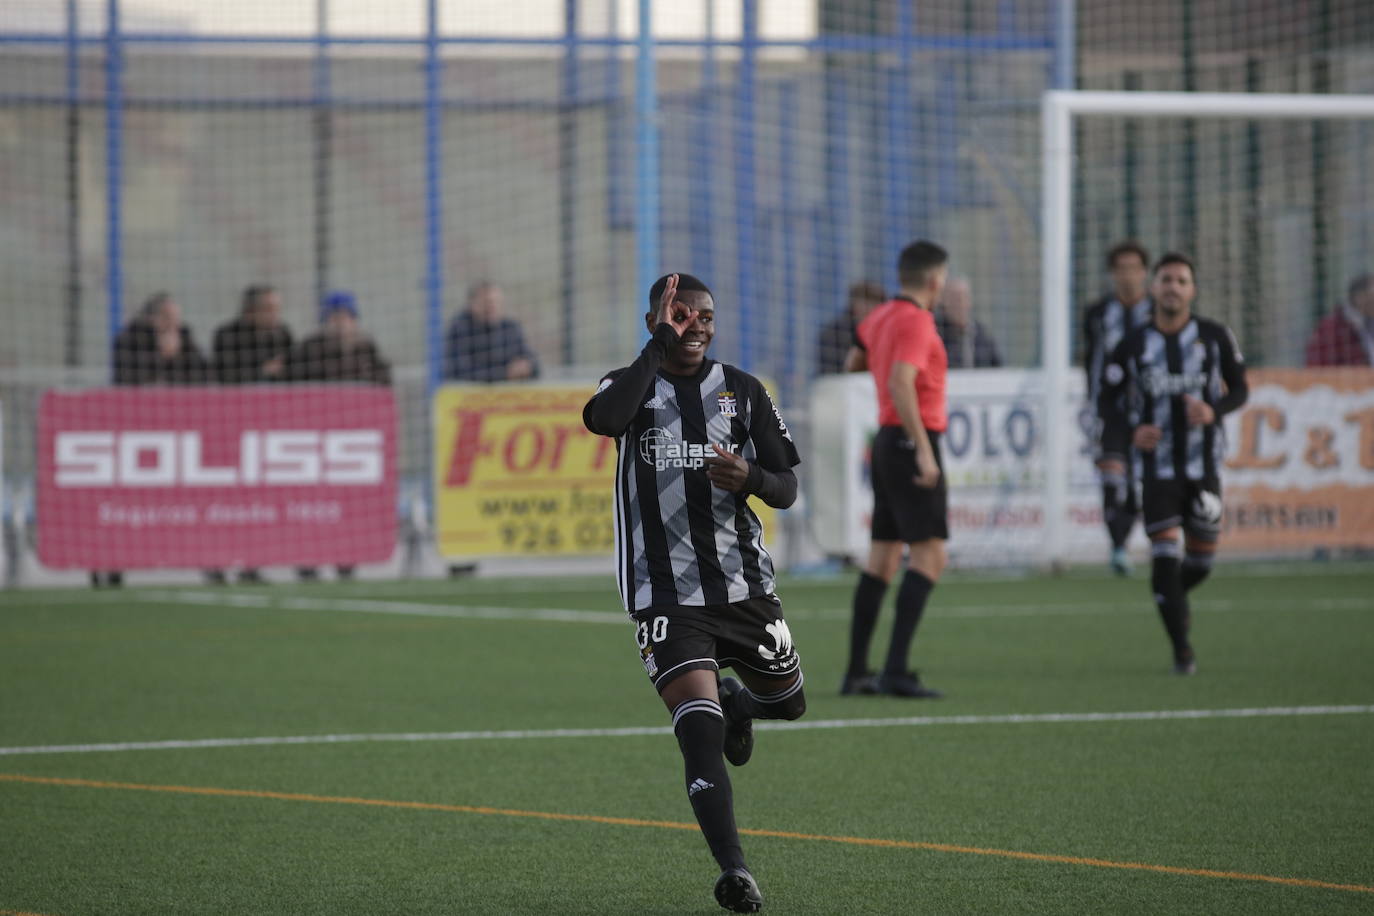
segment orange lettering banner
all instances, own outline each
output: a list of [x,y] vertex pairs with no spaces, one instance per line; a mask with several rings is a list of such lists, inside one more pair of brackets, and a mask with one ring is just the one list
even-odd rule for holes
[[1250,396],[1244,409],[1226,419],[1230,453],[1223,478],[1225,513],[1223,544],[1242,552],[1288,552],[1296,548],[1374,547],[1374,369],[1257,369],[1249,371]]

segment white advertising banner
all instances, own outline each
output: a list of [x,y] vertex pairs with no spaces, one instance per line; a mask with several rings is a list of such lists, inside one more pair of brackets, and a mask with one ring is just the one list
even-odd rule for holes
[[[1245,407],[1225,419],[1229,450],[1223,477],[1223,549],[1241,554],[1303,554],[1317,547],[1374,547],[1374,370],[1265,370],[1249,371],[1250,395]],[[1045,434],[1038,370],[951,370],[949,381],[949,425],[941,446],[950,488],[951,561],[967,567],[1033,564],[1043,558]],[[877,406],[873,382],[866,373],[818,378],[811,391],[812,445],[802,479],[809,503],[812,535],[828,554],[865,557],[872,501],[867,452],[876,427]],[[1066,396],[1074,422],[1070,434],[1048,446],[1066,450],[1068,474],[1064,557],[1075,562],[1105,561],[1108,551],[1090,435],[1095,419],[1085,403],[1083,374],[1073,373]],[[1131,545],[1142,548],[1147,542],[1137,526]]]
[[[1044,426],[1039,372],[1032,369],[951,370],[949,380],[949,425],[941,444],[950,491],[951,562],[965,566],[998,566],[1027,564],[1041,559],[1044,522]],[[827,553],[860,557],[866,556],[872,499],[868,465],[868,446],[877,427],[877,404],[872,377],[865,373],[822,377],[815,382],[811,391],[812,459],[802,478],[807,494],[813,536]],[[1065,549],[1069,559],[1105,561],[1108,551],[1101,519],[1100,490],[1091,458],[1092,415],[1083,408],[1084,386],[1081,374],[1075,374],[1067,396],[1076,421],[1071,435],[1053,445],[1071,453]]]

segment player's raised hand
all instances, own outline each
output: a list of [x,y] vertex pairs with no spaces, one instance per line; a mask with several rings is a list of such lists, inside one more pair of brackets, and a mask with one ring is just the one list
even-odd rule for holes
[[1162,438],[1162,431],[1160,427],[1148,424],[1143,424],[1135,428],[1133,435],[1133,443],[1135,447],[1143,451],[1153,451]]
[[1188,425],[1193,426],[1207,425],[1215,422],[1215,410],[1204,401],[1188,394],[1184,394],[1183,397]]
[[712,446],[717,456],[704,459],[707,469],[707,476],[715,486],[730,492],[743,492],[749,476],[749,465],[745,459],[723,448],[718,444],[713,443]]
[[696,319],[698,312],[677,301],[676,296],[679,279],[679,274],[672,274],[668,279],[660,300],[657,320],[660,324],[665,323],[669,324],[679,336],[683,335]]

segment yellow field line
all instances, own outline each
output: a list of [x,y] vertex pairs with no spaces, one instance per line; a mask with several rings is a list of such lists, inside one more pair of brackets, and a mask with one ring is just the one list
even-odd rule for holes
[[[158,785],[0,773],[0,781],[44,785],[130,790],[208,796],[264,799],[487,815],[692,831],[698,830],[697,824],[691,823],[593,815],[531,811],[493,807],[333,796],[213,787]],[[788,831],[740,828],[741,835],[874,847],[908,849],[988,856],[1038,862],[1141,871],[1185,876],[1257,882],[1289,886],[1374,894],[1374,886],[1336,883],[1317,880],[1221,870],[1194,868],[927,842],[813,834]],[[0,910],[0,916],[11,916],[10,911]]]

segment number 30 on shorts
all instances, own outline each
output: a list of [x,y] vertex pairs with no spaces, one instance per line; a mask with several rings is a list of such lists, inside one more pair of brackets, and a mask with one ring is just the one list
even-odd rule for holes
[[641,649],[647,648],[651,642],[656,644],[661,643],[667,638],[668,620],[667,616],[658,616],[653,619],[652,624],[643,621],[639,622],[637,629],[637,638],[638,644]]

